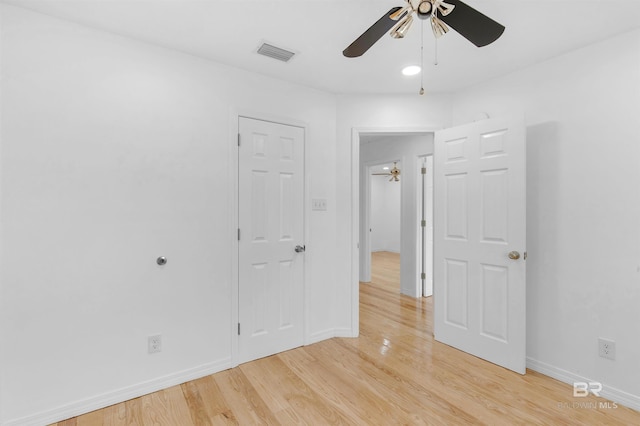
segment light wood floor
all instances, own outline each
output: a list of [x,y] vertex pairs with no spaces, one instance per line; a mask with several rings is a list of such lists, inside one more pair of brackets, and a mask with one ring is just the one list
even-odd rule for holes
[[606,400],[594,398],[573,398],[570,386],[532,371],[521,376],[436,342],[432,338],[432,299],[414,299],[399,294],[399,256],[389,253],[375,253],[373,262],[372,283],[360,284],[360,337],[356,339],[336,338],[244,364],[238,367],[62,422],[56,425],[164,425],[177,426],[231,424],[249,425],[254,424],[364,424],[377,425],[422,424],[446,425],[469,424],[509,425],[522,424],[566,425],[640,425],[640,413],[623,407],[602,409],[598,404]]

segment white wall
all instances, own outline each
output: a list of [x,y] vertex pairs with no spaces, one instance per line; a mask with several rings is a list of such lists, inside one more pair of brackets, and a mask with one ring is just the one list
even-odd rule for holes
[[[376,138],[371,142],[360,145],[360,180],[363,184],[360,196],[360,224],[361,240],[365,235],[366,229],[366,194],[367,164],[378,164],[391,160],[400,160],[401,168],[400,225],[401,281],[400,285],[402,293],[415,297],[421,295],[419,272],[420,268],[420,252],[418,248],[421,243],[420,236],[418,232],[419,214],[421,199],[418,194],[420,180],[419,173],[419,168],[422,163],[421,157],[433,153],[433,133],[397,135]],[[362,243],[360,247],[360,258],[366,256],[366,244]],[[365,275],[363,269],[361,264],[361,276]]]
[[[310,197],[328,199],[327,212],[309,212],[307,243],[306,342],[351,332],[351,306],[335,302],[340,295],[334,264],[336,255],[336,220],[336,99],[332,95],[244,72],[191,56],[0,4],[1,18],[1,212],[2,224],[0,290],[0,424],[43,424],[232,366],[234,274],[231,269],[234,219],[231,206],[233,186],[233,118],[236,111],[253,111],[307,123],[307,187]],[[147,355],[146,337],[157,332],[163,335],[163,353]],[[168,264],[161,268],[154,263],[158,256],[167,256]]]
[[[453,123],[467,123],[479,111],[486,111],[492,116],[524,113],[528,124],[527,269],[527,351],[530,367],[569,382],[586,378],[604,383],[606,396],[640,410],[640,342],[638,331],[640,320],[640,186],[640,128],[637,123],[640,110],[640,31],[635,31],[461,92],[453,98]],[[598,336],[616,340],[617,359],[612,361],[598,357]]]
[[[371,176],[371,200],[370,217],[371,223],[371,248],[372,252],[379,251],[384,251],[400,253],[400,222],[401,190],[402,180],[399,182],[390,182],[388,176]],[[397,165],[402,171],[402,164]]]

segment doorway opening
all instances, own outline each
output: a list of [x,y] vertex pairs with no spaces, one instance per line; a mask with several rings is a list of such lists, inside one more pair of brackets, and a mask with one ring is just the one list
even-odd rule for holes
[[[426,271],[423,259],[433,251],[424,252],[423,247],[427,242],[422,239],[423,232],[421,228],[424,201],[421,170],[425,159],[433,154],[433,131],[392,131],[359,132],[353,136],[358,140],[357,153],[357,168],[359,172],[359,236],[359,282],[371,282],[371,253],[379,251],[397,252],[401,253],[399,287],[400,293],[414,297],[424,296],[425,285],[422,278]],[[388,182],[390,176],[371,175],[382,165],[391,168],[394,161],[400,170],[399,182]],[[399,200],[389,194],[387,203],[377,203],[375,194],[384,194],[384,187],[388,193],[394,190],[399,192]],[[393,218],[399,215],[399,232],[395,230],[396,247],[392,243],[388,234],[393,234]],[[386,233],[387,242],[381,241],[379,237],[385,238]],[[386,222],[380,216],[389,218]]]

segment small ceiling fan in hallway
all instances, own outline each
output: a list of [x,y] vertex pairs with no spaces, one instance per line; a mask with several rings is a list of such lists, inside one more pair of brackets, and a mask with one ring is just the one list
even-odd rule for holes
[[478,47],[486,46],[499,38],[505,30],[504,26],[459,0],[405,0],[405,6],[392,8],[342,52],[345,57],[359,57],[372,47],[388,30],[392,38],[404,38],[412,24],[414,14],[421,20],[430,19],[433,32],[437,39],[447,33],[451,27],[465,38]]
[[383,173],[372,173],[372,175],[391,176],[391,177],[388,182],[393,182],[391,181],[397,182],[399,181],[400,171],[401,170],[397,168],[397,162],[392,163],[394,164],[393,168],[387,172]]

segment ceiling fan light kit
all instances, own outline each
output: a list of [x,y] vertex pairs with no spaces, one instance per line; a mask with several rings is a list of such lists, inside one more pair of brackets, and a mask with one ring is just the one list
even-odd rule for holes
[[404,38],[406,34],[410,28],[413,21],[413,15],[408,15],[393,28],[390,34],[392,38]]
[[[388,182],[399,182],[400,171],[401,170],[397,168],[397,162],[392,163],[394,164],[393,168],[388,172],[382,173],[372,173],[372,175],[387,176],[391,176],[391,177]],[[383,170],[388,170],[389,168],[384,166]]]
[[469,41],[478,47],[486,46],[499,38],[504,31],[505,27],[497,22],[459,0],[405,0],[406,5],[392,8],[343,51],[343,55],[347,57],[357,57],[362,55],[380,39],[389,30],[392,38],[404,38],[412,25],[414,12],[421,19],[430,19],[433,32],[436,38],[440,37],[449,32],[449,26]]
[[441,20],[434,16],[431,20],[431,24],[432,30],[436,38],[439,38],[449,32],[449,29],[447,25]]

